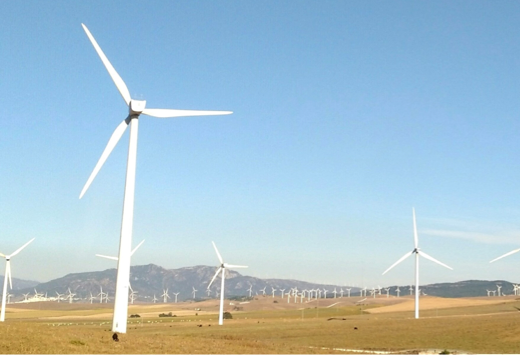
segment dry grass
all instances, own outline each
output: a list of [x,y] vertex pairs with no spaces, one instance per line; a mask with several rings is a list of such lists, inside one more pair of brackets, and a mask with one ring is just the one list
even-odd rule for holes
[[[302,305],[308,309],[298,310],[293,303],[290,309],[279,308],[279,303],[260,301],[256,310],[254,302],[249,305],[249,311],[233,312],[234,319],[225,321],[225,326],[218,326],[215,312],[194,309],[213,309],[215,302],[172,305],[134,305],[129,312],[149,315],[139,319],[130,319],[127,333],[119,335],[120,342],[114,342],[111,337],[111,310],[94,305],[94,310],[79,304],[74,307],[55,304],[40,309],[36,306],[9,308],[5,323],[0,324],[0,349],[5,353],[20,354],[250,354],[279,354],[350,353],[342,350],[375,350],[399,353],[413,353],[429,349],[459,351],[474,353],[520,353],[520,314],[513,306],[520,307],[520,301],[495,298],[494,304],[471,301],[458,306],[448,300],[437,301],[436,308],[422,311],[420,320],[413,319],[410,311],[367,314],[377,310],[378,304],[358,306],[346,302],[333,307],[316,309],[312,306]],[[178,316],[174,318],[158,318],[157,313],[171,311]],[[61,319],[49,319],[49,313]],[[379,305],[383,311],[388,307]],[[384,300],[375,300],[383,305]]]

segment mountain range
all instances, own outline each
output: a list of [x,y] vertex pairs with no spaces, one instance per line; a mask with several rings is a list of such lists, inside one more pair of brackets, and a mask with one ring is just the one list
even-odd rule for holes
[[[168,269],[152,264],[131,267],[130,283],[132,288],[137,294],[137,302],[151,302],[155,296],[158,300],[163,301],[163,292],[168,289],[169,302],[174,301],[174,293],[178,293],[178,301],[199,300],[215,298],[220,290],[220,274],[208,292],[207,287],[217,269],[213,266],[197,266],[174,269]],[[97,296],[102,289],[113,301],[116,279],[116,268],[94,272],[72,273],[45,283],[17,279],[13,278],[13,289],[11,293],[15,294],[14,300],[22,300],[21,294],[29,293],[33,294],[35,289],[40,293],[55,297],[56,293],[67,294],[69,289],[75,294],[75,299],[86,299],[90,296]],[[315,289],[327,290],[327,298],[335,297],[333,291],[337,292],[336,296],[340,297],[340,291],[343,290],[343,295],[347,296],[347,288],[351,288],[350,296],[360,297],[360,289],[356,287],[348,287],[336,285],[320,284],[288,279],[264,279],[248,276],[244,276],[234,270],[227,270],[226,285],[226,297],[232,297],[264,295],[272,296],[274,288],[275,296],[280,296],[283,289],[285,293],[296,287],[299,291]],[[488,291],[497,291],[497,285],[502,287],[501,294],[513,295],[513,283],[501,280],[495,281],[469,280],[453,283],[440,283],[421,286],[421,291],[428,295],[443,297],[466,297],[487,296]],[[409,286],[390,286],[390,295],[396,295],[395,288],[399,287],[401,296],[409,295]],[[383,296],[387,293],[385,287],[380,291]],[[368,298],[372,295],[367,293]]]

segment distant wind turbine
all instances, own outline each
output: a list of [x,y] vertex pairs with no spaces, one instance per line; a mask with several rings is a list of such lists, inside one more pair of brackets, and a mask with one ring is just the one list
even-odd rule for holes
[[190,116],[223,115],[233,113],[229,111],[204,111],[161,109],[146,109],[146,101],[132,99],[127,86],[111,64],[86,26],[82,24],[84,30],[118,90],[129,108],[128,116],[117,126],[100,158],[80,194],[80,199],[85,193],[108,157],[122,136],[128,126],[130,126],[130,134],[123,207],[116,285],[112,331],[126,333],[127,326],[130,265],[131,244],[133,224],[136,159],[139,115],[143,114],[154,117],[163,118]]
[[220,298],[219,319],[219,325],[223,325],[223,314],[224,298],[224,294],[225,276],[227,268],[247,268],[247,266],[233,265],[228,264],[224,262],[213,240],[212,243],[220,263],[220,265],[217,270],[215,274],[208,285],[208,290],[211,285],[220,272],[221,274],[221,287]]
[[34,238],[28,242],[11,254],[7,255],[0,253],[0,257],[4,257],[6,261],[6,266],[4,280],[2,299],[2,303],[0,315],[0,322],[5,321],[5,313],[7,294],[7,281],[9,280],[10,289],[12,289],[12,282],[10,262],[11,258],[15,256],[34,240]]
[[384,270],[383,275],[390,271],[394,267],[410,256],[415,255],[415,318],[418,319],[419,317],[419,259],[419,255],[436,263],[448,269],[452,270],[452,268],[441,262],[435,259],[419,249],[418,237],[416,224],[415,209],[413,209],[413,217],[414,239],[414,249],[410,252],[407,253],[385,271]]

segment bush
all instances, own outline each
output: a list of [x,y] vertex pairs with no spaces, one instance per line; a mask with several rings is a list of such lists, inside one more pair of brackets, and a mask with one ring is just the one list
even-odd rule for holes
[[130,318],[140,318],[140,315],[138,314],[134,314],[130,315]]
[[174,316],[172,314],[172,312],[170,312],[167,314],[163,313],[159,314],[159,317],[170,317]]
[[224,312],[223,315],[223,319],[232,319],[232,314],[229,312]]

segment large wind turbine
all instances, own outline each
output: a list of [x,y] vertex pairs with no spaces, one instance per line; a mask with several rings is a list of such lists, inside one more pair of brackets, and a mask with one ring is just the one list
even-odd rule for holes
[[3,289],[2,298],[2,302],[0,316],[0,322],[3,322],[5,319],[5,313],[7,293],[7,280],[9,280],[10,289],[12,289],[12,281],[10,263],[10,259],[16,255],[34,240],[34,238],[28,242],[11,254],[7,255],[0,253],[0,256],[6,258],[6,268],[5,272]]
[[383,275],[400,263],[408,257],[415,254],[415,318],[418,319],[419,317],[419,255],[436,263],[451,270],[452,268],[428,255],[425,252],[421,251],[418,245],[418,237],[416,224],[415,209],[413,209],[413,216],[414,238],[414,249],[410,252],[407,253],[385,271]]
[[231,265],[224,262],[214,242],[212,241],[215,251],[220,262],[220,265],[216,272],[214,276],[209,283],[208,288],[209,289],[211,285],[219,273],[222,272],[221,279],[221,289],[220,298],[219,319],[219,325],[223,325],[223,317],[224,295],[224,284],[225,278],[226,268],[247,268],[247,266]]
[[85,193],[108,157],[122,136],[127,127],[130,126],[129,149],[128,154],[122,218],[120,240],[114,308],[112,331],[126,333],[127,325],[130,266],[131,243],[132,235],[136,163],[137,143],[139,118],[140,114],[161,118],[189,116],[220,115],[231,114],[231,111],[206,111],[159,109],[152,109],[146,108],[146,101],[132,99],[126,85],[109,61],[86,26],[82,24],[83,28],[117,88],[129,108],[129,114],[116,128],[96,165],[81,192],[80,199]]

